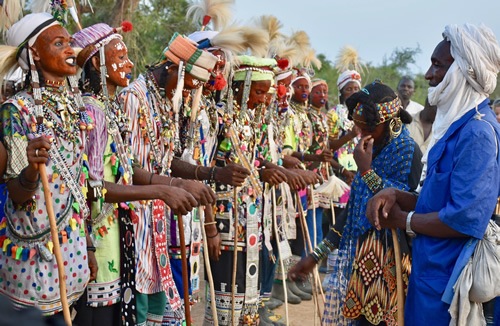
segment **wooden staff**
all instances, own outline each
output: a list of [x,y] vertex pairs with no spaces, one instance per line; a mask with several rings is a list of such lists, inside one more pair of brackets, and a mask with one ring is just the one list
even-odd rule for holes
[[[313,249],[308,230],[303,208],[301,203],[300,196],[297,191],[296,195],[299,208],[299,217],[301,225],[303,230],[303,234],[305,241],[307,245],[306,247],[307,252],[312,252]],[[317,270],[317,266],[315,266],[313,272],[312,271],[313,277],[312,288],[314,297],[317,296],[317,289],[318,283],[321,289],[321,284],[318,277]],[[315,301],[315,305],[317,310],[318,315],[321,319],[321,311],[319,305],[317,301]],[[323,302],[326,300],[323,298]],[[307,250],[308,246],[309,250]]]
[[271,188],[272,202],[272,213],[274,228],[274,234],[277,245],[279,258],[278,259],[280,264],[281,272],[283,283],[284,294],[285,306],[285,317],[286,325],[289,326],[289,313],[287,289],[286,280],[285,270],[281,248],[279,244],[280,240],[278,229],[278,226],[276,212],[276,190],[274,186]]
[[235,303],[236,283],[237,269],[238,235],[238,227],[239,225],[237,207],[237,199],[238,201],[237,193],[238,195],[237,187],[234,187],[233,194],[234,201],[233,208],[234,239],[233,258],[232,284],[231,291],[231,325],[234,325]]
[[402,267],[402,259],[398,237],[396,229],[391,229],[395,257],[396,267],[397,294],[397,316],[398,326],[404,326],[404,304],[405,298],[403,286]]
[[44,194],[47,212],[49,217],[51,235],[54,246],[53,250],[58,268],[59,286],[60,295],[64,319],[67,326],[71,326],[72,324],[68,302],[66,292],[66,279],[64,266],[64,262],[62,257],[57,226],[54,210],[52,202],[52,197],[48,180],[45,164],[39,164],[38,168],[43,187]]
[[186,325],[189,326],[191,325],[190,304],[189,295],[188,270],[187,257],[185,245],[185,238],[183,220],[183,216],[177,216],[178,225],[180,242],[181,256],[182,272],[182,276],[184,296],[185,313]]
[[[209,286],[211,301],[212,316],[214,323],[214,325],[218,325],[218,318],[215,299],[215,291],[212,273],[209,255],[208,250],[205,248],[203,251],[205,261],[205,265]],[[202,224],[202,235],[205,242],[207,238],[206,233],[204,226],[205,217],[203,212],[204,208],[199,210],[199,217]]]

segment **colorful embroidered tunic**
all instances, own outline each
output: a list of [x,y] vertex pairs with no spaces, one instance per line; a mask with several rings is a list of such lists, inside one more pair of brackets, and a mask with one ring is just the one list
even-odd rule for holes
[[[76,301],[84,290],[89,277],[89,272],[83,218],[85,199],[81,192],[86,190],[86,174],[88,174],[87,152],[93,152],[91,143],[87,149],[85,133],[80,131],[78,121],[78,113],[71,114],[69,108],[77,109],[68,93],[53,93],[42,90],[44,104],[45,120],[53,122],[53,127],[49,129],[56,140],[52,145],[61,156],[52,156],[47,165],[47,172],[52,194],[52,199],[61,241],[61,250],[65,268],[68,301],[70,305]],[[50,235],[50,229],[43,191],[41,186],[35,193],[32,200],[20,206],[8,199],[5,207],[6,217],[0,224],[2,249],[0,253],[0,292],[10,298],[17,306],[37,306],[47,315],[62,311],[59,290],[59,280],[56,261],[52,253],[53,244]],[[16,178],[28,164],[26,153],[28,142],[28,135],[34,132],[33,113],[34,104],[31,94],[23,92],[6,102],[2,107],[1,138],[8,152],[8,162],[5,180]],[[58,113],[56,109],[63,109],[62,113]],[[80,200],[75,199],[75,193],[79,196]],[[75,180],[72,176],[79,176]]]
[[[176,128],[171,115],[173,114],[167,101],[161,97],[150,76],[141,75],[119,94],[119,103],[131,122],[131,149],[134,156],[134,161],[138,163],[149,172],[164,175],[170,173],[170,165],[173,157],[174,143],[176,136]],[[136,256],[136,288],[140,293],[149,294],[165,291],[169,302],[173,310],[182,318],[182,306],[173,280],[168,256],[167,239],[167,224],[164,218],[170,214],[162,200],[155,200],[143,203],[137,207],[138,223],[134,224]]]

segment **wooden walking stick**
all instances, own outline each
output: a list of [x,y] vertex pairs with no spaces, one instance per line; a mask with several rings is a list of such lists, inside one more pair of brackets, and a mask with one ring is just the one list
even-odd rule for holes
[[281,248],[279,244],[280,239],[279,236],[277,219],[276,212],[276,190],[274,186],[271,188],[272,204],[272,213],[274,228],[274,232],[275,240],[277,244],[278,253],[279,257],[278,258],[280,265],[283,282],[284,296],[285,302],[285,317],[286,325],[289,326],[289,315],[288,298],[286,280],[285,270]]
[[238,236],[238,228],[239,224],[238,217],[238,207],[237,196],[238,192],[237,187],[234,187],[233,194],[234,201],[233,208],[234,241],[233,256],[233,267],[232,276],[231,299],[231,325],[234,325],[235,303],[236,281],[237,270]]
[[[218,325],[218,318],[216,305],[215,300],[215,291],[212,273],[209,255],[208,251],[204,247],[203,253],[205,262],[205,266],[207,274],[207,278],[209,283],[209,287],[211,300],[212,317],[213,319],[214,325]],[[205,218],[204,209],[199,211],[200,212],[199,216],[202,223],[202,235],[205,242],[207,238],[205,229],[203,223],[204,225]],[[209,208],[212,209],[212,207]]]
[[52,241],[54,246],[53,250],[58,268],[59,286],[60,295],[64,319],[67,326],[71,326],[72,324],[68,302],[66,292],[66,279],[64,266],[64,262],[62,257],[57,226],[54,210],[52,202],[52,197],[48,180],[45,164],[38,164],[38,168],[43,187],[44,194],[47,212],[49,217],[50,228]]
[[402,268],[402,258],[401,253],[400,246],[396,229],[391,229],[392,237],[393,242],[396,266],[397,295],[397,316],[398,326],[404,326],[404,306],[405,298],[403,285]]
[[[300,196],[297,191],[296,195],[299,208],[299,218],[303,232],[303,235],[305,239],[307,253],[312,252],[313,249],[309,234],[307,227],[306,218],[305,220],[304,212],[300,198]],[[318,278],[317,269],[317,265],[312,272],[313,276],[312,288],[313,292],[313,297],[317,295],[317,290],[318,282],[321,289],[321,285]],[[321,311],[317,300],[315,305],[317,310],[318,315],[321,319]],[[325,300],[323,297],[323,303]]]
[[183,220],[183,216],[177,216],[177,220],[178,224],[180,245],[181,253],[182,275],[183,286],[184,296],[185,313],[186,325],[189,326],[191,325],[191,319],[190,306],[189,293],[188,272],[187,257],[186,250],[185,246],[186,246],[184,230]]

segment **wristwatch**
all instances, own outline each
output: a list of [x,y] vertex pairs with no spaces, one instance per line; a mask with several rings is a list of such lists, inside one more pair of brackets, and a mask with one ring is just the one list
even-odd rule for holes
[[411,221],[412,217],[415,212],[416,211],[410,211],[407,216],[406,221],[406,233],[409,237],[413,238],[416,237],[416,233],[411,229]]

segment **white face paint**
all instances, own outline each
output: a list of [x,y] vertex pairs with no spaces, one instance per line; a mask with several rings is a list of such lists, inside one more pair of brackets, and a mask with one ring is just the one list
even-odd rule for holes
[[115,64],[117,63],[113,63],[111,66],[113,69],[113,71],[117,71],[118,69],[117,65]]
[[124,43],[122,42],[117,42],[119,43],[115,44],[115,48],[118,50],[126,49],[126,47]]

